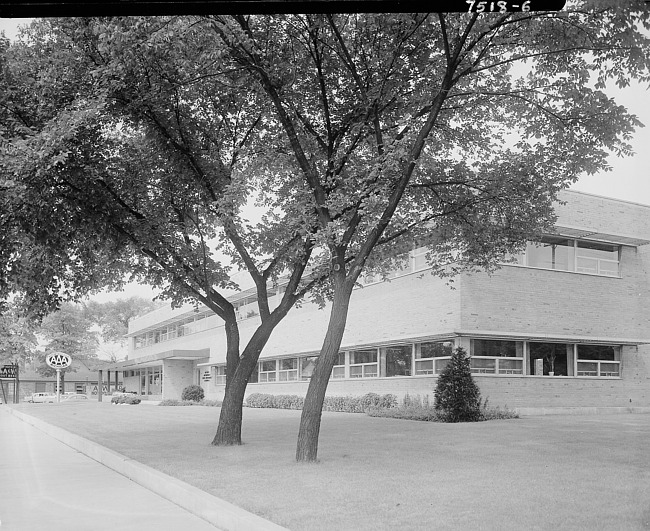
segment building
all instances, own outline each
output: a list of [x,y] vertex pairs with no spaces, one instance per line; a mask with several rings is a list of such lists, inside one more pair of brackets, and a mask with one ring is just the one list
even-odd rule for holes
[[[459,275],[452,290],[447,283],[428,274],[423,252],[411,252],[410,267],[394,273],[389,281],[373,282],[371,277],[353,294],[341,352],[327,391],[329,395],[361,395],[369,392],[433,396],[437,374],[444,367],[454,346],[463,346],[471,355],[471,367],[483,397],[493,404],[519,409],[536,408],[650,407],[650,206],[565,190],[556,209],[558,219],[554,233],[528,245],[526,252],[490,275],[484,273]],[[163,308],[132,321],[129,327],[129,360],[110,368],[122,373],[126,389],[156,398],[178,398],[183,388],[193,383],[202,385],[208,398],[222,398],[225,386],[225,337],[222,321],[206,308]],[[308,304],[292,309],[272,334],[246,393],[304,394],[327,327],[328,311]],[[242,346],[259,324],[253,293],[243,292],[232,299],[239,311]]]
[[[83,360],[74,359],[69,369],[62,369],[61,393],[87,394],[89,398],[98,396],[99,392],[98,384],[98,367],[108,366],[109,361],[99,360],[93,360],[87,363]],[[44,392],[56,394],[57,381],[55,373],[45,377],[37,371],[37,363],[27,363],[19,369],[19,392],[21,401],[27,400],[33,393]],[[13,381],[9,386],[5,380],[5,394],[10,394],[13,401]],[[103,393],[109,393],[108,383],[103,383]],[[115,386],[110,389],[115,391]],[[123,385],[120,380],[119,385]]]

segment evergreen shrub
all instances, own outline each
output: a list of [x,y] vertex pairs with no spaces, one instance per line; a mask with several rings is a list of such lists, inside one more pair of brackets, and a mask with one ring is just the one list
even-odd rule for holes
[[199,402],[204,399],[204,391],[201,386],[195,385],[190,385],[183,389],[181,396],[182,401],[188,401]]
[[482,420],[480,391],[471,374],[469,358],[462,347],[458,347],[453,353],[448,364],[440,373],[435,390],[434,408],[440,415],[441,420],[448,422],[472,422]]

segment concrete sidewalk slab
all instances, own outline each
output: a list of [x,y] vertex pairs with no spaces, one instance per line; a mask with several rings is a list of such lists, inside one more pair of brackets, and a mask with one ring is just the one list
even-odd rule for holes
[[0,409],[0,530],[30,531],[36,529],[93,531],[133,529],[180,530],[205,531],[219,529],[242,531],[280,531],[281,527],[194,487],[92,442],[9,407]]
[[170,530],[215,531],[215,527],[211,524],[48,435],[11,414],[3,407],[0,411],[0,530],[5,531],[28,531],[46,529],[50,531],[88,531],[143,530],[147,529]]

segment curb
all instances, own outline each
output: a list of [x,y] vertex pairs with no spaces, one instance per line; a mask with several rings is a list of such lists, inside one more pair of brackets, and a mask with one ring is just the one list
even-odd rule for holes
[[87,456],[210,523],[223,531],[288,531],[287,529],[184,482],[163,473],[91,441],[9,407],[8,411],[21,420],[29,424]]

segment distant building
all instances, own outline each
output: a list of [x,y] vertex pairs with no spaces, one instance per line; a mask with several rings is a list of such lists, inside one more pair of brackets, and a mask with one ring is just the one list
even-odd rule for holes
[[[109,361],[95,360],[91,363],[85,363],[81,360],[73,359],[71,367],[63,370],[63,385],[60,391],[69,393],[86,394],[91,398],[98,396],[98,368],[108,365]],[[36,364],[29,364],[21,368],[19,374],[19,388],[22,401],[33,393],[38,392],[56,393],[56,375],[48,376],[39,375]],[[104,382],[104,393],[109,393],[109,388],[107,382]],[[12,393],[12,387],[5,384],[8,391]],[[114,382],[111,382],[111,390],[115,390]],[[122,386],[121,379],[117,385]]]
[[[650,406],[650,206],[565,190],[561,195],[555,231],[536,243],[531,242],[515,264],[506,264],[493,274],[461,274],[451,290],[446,283],[428,274],[423,251],[411,252],[409,269],[394,272],[389,282],[375,282],[369,277],[353,294],[341,351],[327,391],[329,395],[360,395],[370,392],[432,396],[438,372],[444,367],[454,346],[462,346],[471,354],[471,368],[484,396],[491,404],[522,408]],[[127,389],[155,398],[178,398],[183,388],[192,383],[202,385],[208,398],[221,398],[224,394],[226,341],[222,321],[206,308],[185,308],[173,310],[164,307],[132,321],[129,327],[129,360],[109,368],[122,374]],[[304,394],[326,331],[329,310],[307,304],[291,310],[270,337],[246,393]],[[253,292],[244,292],[232,298],[239,312],[242,346],[260,323]]]

